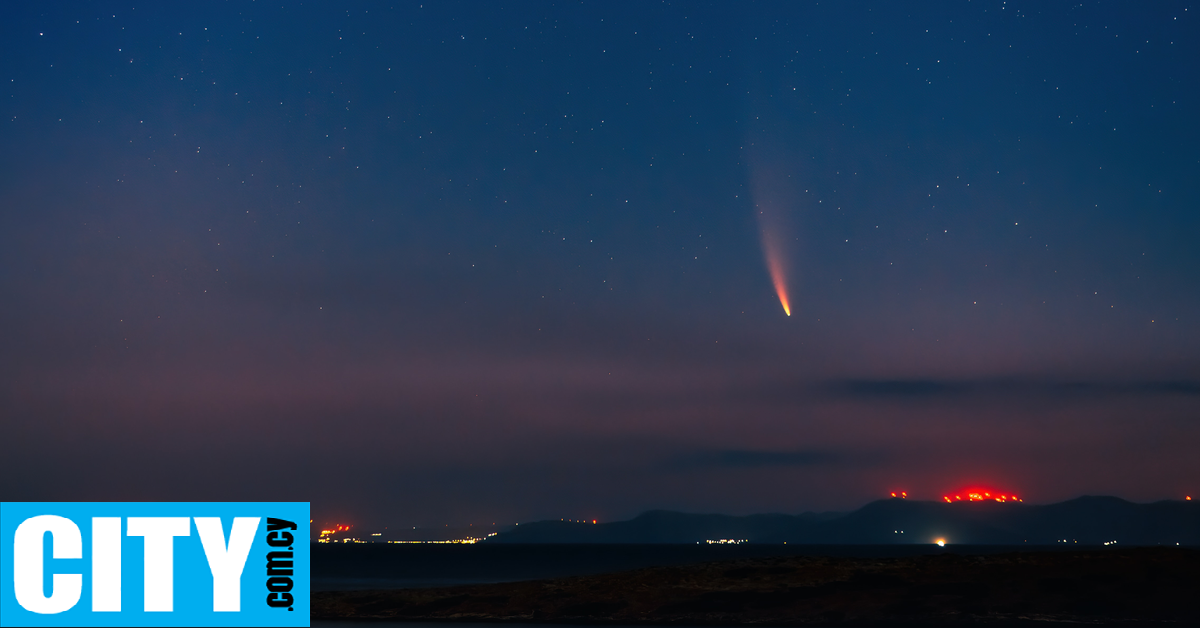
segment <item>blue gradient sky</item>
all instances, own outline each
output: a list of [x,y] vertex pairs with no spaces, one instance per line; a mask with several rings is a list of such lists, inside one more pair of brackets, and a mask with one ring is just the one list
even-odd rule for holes
[[[1200,290],[1200,29],[1192,3],[941,2],[937,3],[205,3],[200,5],[31,3],[11,8],[0,26],[0,415],[0,489],[5,500],[311,500],[315,517],[411,526],[564,517],[611,520],[654,507],[735,513],[848,509],[897,489],[928,499],[980,483],[1044,502],[1097,492],[1143,501],[1200,493]],[[784,316],[764,263],[757,212],[766,207],[785,253],[792,317]]]

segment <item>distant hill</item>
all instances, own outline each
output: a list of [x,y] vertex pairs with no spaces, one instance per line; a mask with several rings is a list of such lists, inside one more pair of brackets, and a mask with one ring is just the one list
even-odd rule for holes
[[745,516],[649,511],[629,521],[595,524],[560,521],[542,521],[519,525],[488,539],[487,543],[703,543],[709,540],[731,539],[759,543],[834,544],[929,544],[940,538],[951,544],[1014,545],[1059,543],[1097,545],[1114,541],[1121,545],[1200,545],[1200,501],[1163,501],[1141,505],[1113,497],[1086,496],[1051,505],[1030,505],[1014,502],[933,502],[899,499],[879,500],[849,514],[766,514]]

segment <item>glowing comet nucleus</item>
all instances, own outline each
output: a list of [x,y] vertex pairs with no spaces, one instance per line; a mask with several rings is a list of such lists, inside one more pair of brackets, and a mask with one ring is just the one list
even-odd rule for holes
[[783,256],[773,236],[764,230],[763,237],[763,247],[766,264],[774,286],[781,304],[787,316],[791,314]]

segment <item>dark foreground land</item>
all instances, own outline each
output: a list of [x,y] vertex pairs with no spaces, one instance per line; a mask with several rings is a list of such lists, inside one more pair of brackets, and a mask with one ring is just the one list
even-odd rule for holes
[[978,556],[941,555],[898,558],[775,557],[645,569],[610,574],[447,588],[321,592],[313,594],[312,619],[353,619],[407,621],[477,621],[600,624],[760,624],[825,626],[1010,625],[1051,622],[1121,625],[1200,626],[1200,551],[1178,548],[1102,549],[1072,552],[1019,552]]

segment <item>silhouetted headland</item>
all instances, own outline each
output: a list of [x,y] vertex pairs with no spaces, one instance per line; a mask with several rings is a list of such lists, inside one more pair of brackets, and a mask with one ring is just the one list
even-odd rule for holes
[[744,516],[651,511],[628,521],[593,524],[589,522],[545,521],[521,524],[487,539],[486,543],[690,543],[730,540],[759,543],[840,544],[927,544],[943,538],[949,544],[996,545],[1050,545],[1057,544],[1102,545],[1109,542],[1124,545],[1200,545],[1200,501],[1162,501],[1143,505],[1114,497],[1087,496],[1050,505],[987,501],[950,503],[897,499],[878,500],[850,513],[767,514]]

